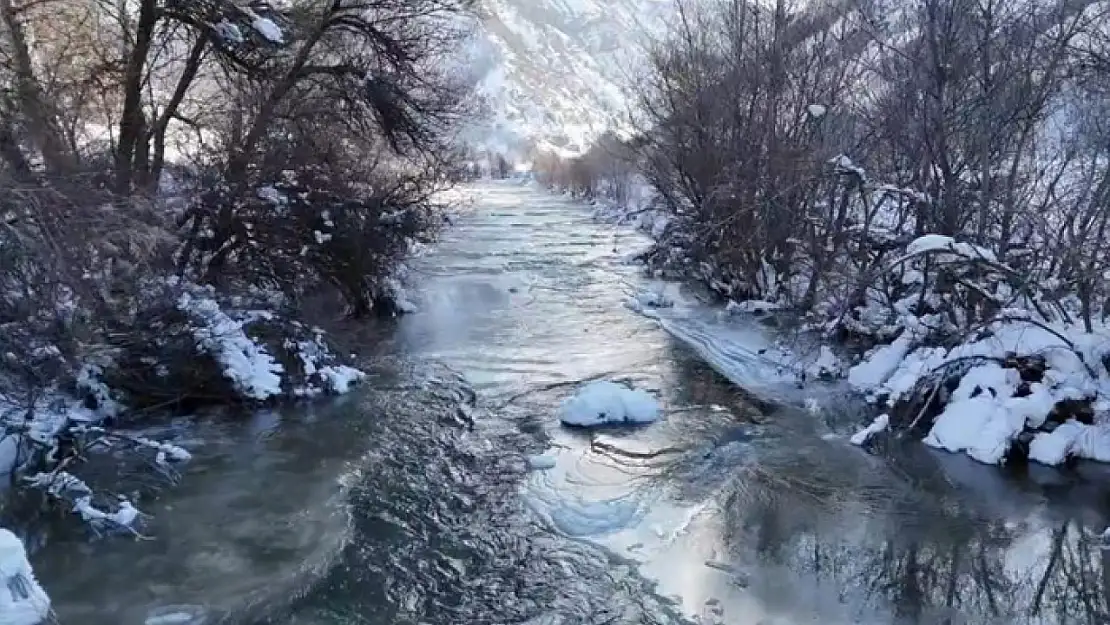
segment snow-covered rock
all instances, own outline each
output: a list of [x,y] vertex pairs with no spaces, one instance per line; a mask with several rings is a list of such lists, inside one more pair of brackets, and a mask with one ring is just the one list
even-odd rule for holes
[[252,26],[257,32],[272,43],[280,44],[284,43],[284,35],[281,29],[270,19],[256,16],[252,22]]
[[1029,459],[1048,465],[1060,465],[1070,457],[1075,457],[1104,462],[1110,462],[1110,429],[1104,425],[1086,425],[1070,419],[1051,432],[1038,433],[1030,444]]
[[343,365],[336,365],[322,368],[319,372],[328,385],[331,391],[336,394],[342,394],[346,393],[358,382],[366,377],[365,373],[355,368]]
[[848,380],[852,387],[866,394],[881,392],[885,384],[903,364],[913,345],[911,337],[906,334],[888,345],[884,345],[874,350],[858,364],[851,368],[848,375]]
[[660,416],[661,409],[658,402],[653,396],[642,390],[635,390],[609,381],[599,381],[588,384],[561,404],[560,419],[566,425],[585,427],[613,424],[644,424],[656,421]]
[[822,345],[819,350],[817,359],[806,366],[806,374],[808,378],[824,380],[828,380],[839,378],[842,374],[843,365],[840,360],[828,345]]
[[22,541],[13,533],[6,529],[0,527],[0,625],[38,625],[46,621],[50,615],[51,605],[48,595],[35,578]]

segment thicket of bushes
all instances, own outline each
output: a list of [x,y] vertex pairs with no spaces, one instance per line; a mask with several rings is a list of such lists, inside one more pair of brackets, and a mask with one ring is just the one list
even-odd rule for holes
[[275,3],[228,0],[142,0],[125,6],[89,0],[60,3],[0,2],[0,323],[0,465],[6,471],[17,446],[23,471],[58,471],[73,460],[57,456],[58,436],[72,430],[74,416],[127,420],[133,409],[214,403],[266,401],[343,390],[355,376],[329,348],[327,338],[297,320],[302,297],[333,290],[355,316],[398,311],[396,272],[414,245],[434,237],[443,220],[436,194],[460,176],[459,152],[447,139],[468,108],[468,87],[448,75],[472,3],[468,0],[389,0]]
[[[681,250],[678,258],[734,299],[775,299],[801,311],[851,317],[878,302],[890,307],[912,293],[944,294],[954,330],[965,330],[1015,304],[1029,307],[1048,317],[1075,318],[1089,327],[1107,311],[1105,235],[1110,218],[1110,128],[1106,121],[1110,105],[1110,39],[1104,29],[1107,8],[1100,3],[1024,2],[984,5],[963,0],[922,0],[912,3],[795,3],[779,0],[772,5],[744,2],[682,3],[681,21],[654,51],[640,94],[643,129],[635,142],[597,148],[585,157],[566,161],[547,155],[535,159],[542,180],[586,196],[602,195],[619,201],[623,188],[642,177],[670,218],[666,243]],[[968,265],[929,261],[926,272],[900,259],[911,240],[928,233],[950,236],[990,255]]]
[[[651,53],[647,75],[638,88],[641,131],[635,140],[570,161],[538,157],[539,178],[582,195],[622,201],[621,187],[641,183],[651,190],[660,217],[652,262],[701,279],[728,298],[769,300],[795,311],[808,326],[868,347],[902,337],[910,346],[955,346],[996,330],[998,322],[1020,318],[1037,327],[1098,329],[1110,311],[1108,227],[1110,223],[1110,59],[1109,9],[1105,3],[1025,0],[1001,3],[952,0],[821,2],[681,1],[679,19]],[[922,381],[926,394],[936,384]]]

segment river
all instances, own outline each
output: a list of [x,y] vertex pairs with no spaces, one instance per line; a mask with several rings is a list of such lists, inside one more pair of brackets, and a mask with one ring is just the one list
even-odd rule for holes
[[[696,303],[669,316],[667,327],[622,305],[648,281],[625,257],[644,242],[636,233],[592,221],[588,208],[516,181],[473,186],[475,203],[417,265],[420,311],[392,322],[347,328],[371,375],[362,389],[332,404],[262,413],[247,419],[214,416],[172,422],[159,429],[195,452],[178,483],[147,504],[146,540],[47,540],[34,552],[33,564],[64,625],[585,624],[1098,623],[1108,616],[1099,534],[1107,522],[1106,473],[1100,469],[1004,471],[907,443],[877,454],[866,454],[846,441],[863,416],[850,402],[771,402],[723,377],[697,355],[716,354],[755,377],[766,365],[743,349],[729,349],[730,328]],[[624,381],[659,395],[666,416],[652,426],[590,433],[560,427],[557,406],[579,383],[597,378]],[[526,458],[542,452],[555,458],[554,469],[532,470]]]

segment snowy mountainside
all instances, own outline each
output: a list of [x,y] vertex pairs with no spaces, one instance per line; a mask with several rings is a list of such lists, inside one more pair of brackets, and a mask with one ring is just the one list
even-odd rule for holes
[[587,148],[590,141],[606,130],[627,127],[628,88],[642,59],[645,39],[661,32],[674,8],[673,0],[481,0],[481,35],[475,38],[471,61],[478,89],[490,109],[490,120],[469,130],[470,142],[500,153],[520,154],[533,144],[574,152]]

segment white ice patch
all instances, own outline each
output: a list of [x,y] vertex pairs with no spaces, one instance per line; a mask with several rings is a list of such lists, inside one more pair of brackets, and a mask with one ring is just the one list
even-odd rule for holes
[[46,621],[50,615],[51,605],[48,595],[35,578],[22,541],[14,534],[6,529],[0,528],[0,625],[38,625]]
[[660,407],[658,401],[651,395],[641,390],[635,390],[609,381],[599,381],[588,384],[571,397],[564,401],[560,410],[560,419],[564,424],[585,427],[609,424],[641,424],[655,422],[660,417]]
[[212,26],[218,37],[228,42],[235,44],[239,44],[243,42],[244,38],[241,31],[238,26],[224,19]]
[[545,455],[530,455],[527,459],[530,468],[534,470],[546,470],[553,469],[556,465],[556,457]]
[[280,44],[284,43],[284,35],[282,31],[271,19],[259,16],[255,16],[252,22],[252,27],[261,35],[269,41],[276,44]]

